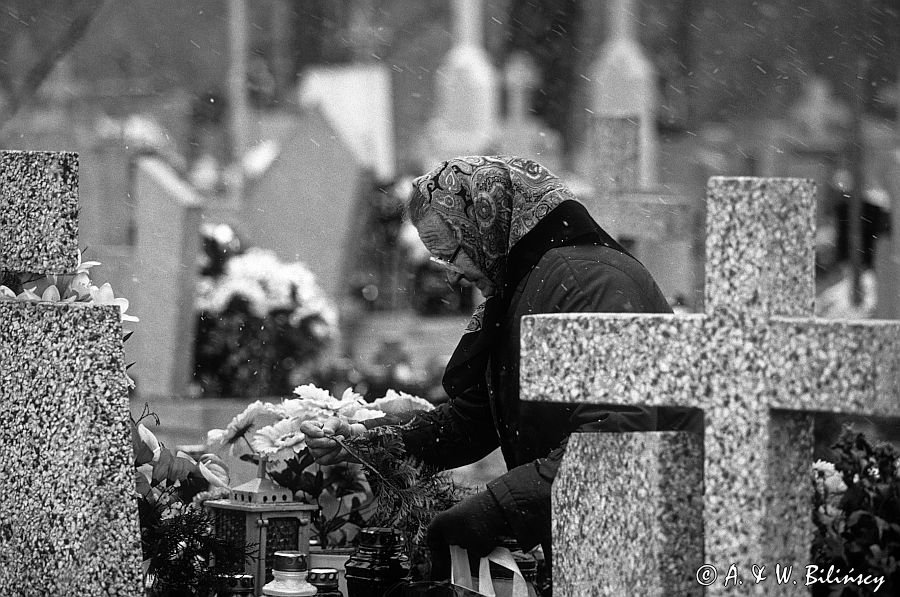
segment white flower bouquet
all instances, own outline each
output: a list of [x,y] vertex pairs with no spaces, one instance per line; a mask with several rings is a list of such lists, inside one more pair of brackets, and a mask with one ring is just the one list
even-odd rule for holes
[[435,407],[427,400],[390,389],[385,396],[369,404],[360,395],[348,387],[338,399],[326,390],[307,383],[294,389],[293,396],[278,403],[256,401],[250,404],[223,429],[211,429],[207,435],[207,448],[214,452],[228,451],[234,456],[257,463],[261,456],[266,456],[268,473],[275,481],[294,492],[296,498],[319,505],[320,510],[313,523],[320,545],[325,546],[346,544],[365,523],[365,514],[372,501],[372,494],[360,464],[348,463],[325,466],[317,465],[309,452],[300,424],[307,421],[324,421],[337,416],[352,424],[389,415],[400,415],[413,411],[428,411]]
[[337,335],[337,309],[306,266],[299,262],[283,262],[271,251],[259,248],[242,249],[227,226],[205,227],[203,234],[213,249],[208,249],[207,264],[198,281],[195,309],[198,319],[194,359],[194,378],[202,395],[210,397],[256,397],[282,395],[290,391],[294,373],[321,355]]

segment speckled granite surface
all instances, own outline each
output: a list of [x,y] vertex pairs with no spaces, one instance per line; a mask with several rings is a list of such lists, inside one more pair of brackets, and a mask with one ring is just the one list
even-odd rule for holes
[[78,157],[76,153],[60,152],[0,151],[0,270],[36,273],[64,273],[74,271],[78,258],[77,228],[78,168]]
[[[557,401],[668,404],[703,408],[705,415],[704,559],[724,572],[732,562],[746,575],[753,564],[805,566],[808,562],[810,524],[808,468],[812,461],[811,419],[801,411],[822,410],[900,416],[900,325],[895,322],[830,322],[814,320],[814,190],[811,182],[786,179],[711,179],[708,191],[706,315],[559,315],[522,318],[522,399]],[[720,582],[708,587],[707,594],[795,594],[796,587],[764,584],[724,588]],[[561,536],[553,559],[565,568],[573,551],[601,554],[590,549],[579,551],[579,536]],[[647,546],[624,545],[620,551],[621,562]],[[581,466],[601,466],[602,453]],[[626,533],[630,521],[622,519],[618,533]],[[621,508],[638,507],[626,498]]]
[[117,306],[59,305],[0,301],[0,438],[0,562],[0,593],[21,596],[139,596],[140,592],[140,551],[130,437],[129,414],[122,348],[122,330]]
[[[701,595],[702,591],[695,581],[693,572],[702,564],[702,499],[702,438],[695,434],[680,432],[654,432],[650,433],[605,433],[577,434],[570,439],[567,455],[553,484],[552,501],[554,510],[553,535],[561,539],[553,546],[566,556],[564,563],[554,569],[554,595],[591,595],[617,597],[624,595]],[[647,536],[657,537],[658,541],[644,541]]]
[[[62,596],[66,597],[142,596],[139,535],[121,321],[119,307],[70,303],[58,304],[0,300],[0,594],[27,597]],[[21,273],[69,273],[75,270],[78,259],[77,230],[77,154],[34,152],[0,152],[0,268]]]

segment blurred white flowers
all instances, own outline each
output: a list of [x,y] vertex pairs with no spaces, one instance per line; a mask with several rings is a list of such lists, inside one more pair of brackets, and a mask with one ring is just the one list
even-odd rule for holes
[[274,311],[282,310],[291,312],[290,323],[295,326],[310,316],[318,316],[325,324],[320,333],[330,336],[335,330],[337,323],[337,311],[318,284],[313,274],[300,262],[287,263],[280,261],[273,251],[259,248],[250,248],[244,253],[233,257],[226,262],[224,274],[216,278],[202,277],[199,284],[195,306],[200,311],[212,314],[222,313],[237,298],[246,300],[250,313],[262,319]]

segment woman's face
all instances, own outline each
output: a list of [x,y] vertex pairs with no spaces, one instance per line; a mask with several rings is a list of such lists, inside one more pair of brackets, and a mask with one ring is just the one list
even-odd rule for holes
[[433,256],[444,262],[450,263],[447,267],[447,279],[452,284],[475,285],[484,297],[488,298],[496,294],[496,286],[463,250],[457,251],[459,244],[455,236],[445,222],[435,212],[429,210],[416,225],[421,240]]

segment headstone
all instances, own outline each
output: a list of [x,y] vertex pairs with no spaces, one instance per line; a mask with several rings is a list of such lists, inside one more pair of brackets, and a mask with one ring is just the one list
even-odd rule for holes
[[[642,595],[704,594],[693,574],[703,575],[708,569],[682,569],[675,589],[663,582],[662,564],[673,559],[716,566],[720,575],[706,590],[706,594],[797,595],[797,585],[775,583],[773,565],[793,566],[793,579],[802,588],[811,545],[811,486],[807,478],[813,455],[813,411],[900,417],[900,324],[883,321],[826,321],[814,319],[814,184],[796,179],[712,178],[708,186],[706,313],[693,315],[601,314],[540,315],[523,318],[521,383],[523,400],[688,406],[703,409],[705,422],[703,458],[703,547],[693,553],[677,553],[664,524],[647,521],[647,511],[665,511],[682,520],[698,513],[686,487],[674,492],[674,500],[658,489],[666,467],[637,465],[603,480],[602,489],[590,484],[597,476],[577,477],[578,471],[612,467],[618,460],[638,462],[648,444],[665,445],[666,434],[587,434],[574,437],[553,488],[555,504],[567,498],[560,491],[600,492],[615,508],[589,510],[587,504],[568,502],[568,510],[556,512],[554,526],[554,581],[562,595],[622,595],[613,589],[632,577],[642,581],[630,591]],[[766,564],[769,581],[752,585],[752,566]],[[727,571],[733,563],[746,586],[727,586]],[[615,544],[620,567],[600,554]],[[684,475],[696,480],[697,470],[684,459]],[[667,553],[669,557],[640,561],[646,552]]]
[[499,107],[498,76],[483,45],[483,9],[481,0],[453,0],[454,25],[453,30],[454,44],[435,73],[436,97],[433,117],[428,124],[423,149],[423,162],[430,164],[435,163],[453,156],[488,153],[497,133]]
[[379,180],[391,180],[395,175],[395,149],[392,82],[390,69],[382,64],[353,64],[342,66],[325,66],[311,67],[306,70],[297,90],[297,95],[300,105],[308,109],[315,109],[321,112],[355,156],[357,162],[371,169]]
[[[119,307],[74,303],[58,304],[0,300],[0,450],[0,593],[27,596],[59,595],[72,596],[142,595],[140,566],[141,554],[134,486],[129,416]],[[3,152],[0,156],[0,270],[38,274],[73,272],[77,263],[77,155],[73,153],[32,152]]]
[[165,162],[156,157],[141,157],[134,164],[133,192],[135,199],[136,240],[132,259],[134,276],[134,312],[141,312],[142,326],[153,333],[135,335],[130,339],[128,355],[135,364],[129,371],[135,381],[142,400],[187,396],[193,370],[192,361],[196,316],[193,306],[196,293],[198,255],[200,248],[199,235],[203,198]]
[[852,114],[848,105],[835,97],[830,82],[824,76],[813,75],[803,83],[801,97],[789,110],[791,123],[796,129],[790,132],[796,137],[804,140],[811,146],[832,145],[841,137],[846,136],[847,130],[851,123]]
[[900,152],[895,151],[890,159],[892,168],[884,173],[885,182],[891,201],[889,212],[890,221],[889,225],[890,233],[885,241],[880,244],[882,250],[876,253],[878,263],[876,264],[878,297],[876,316],[880,318],[900,319]]
[[535,87],[539,82],[537,68],[529,55],[523,52],[517,52],[510,56],[504,70],[507,96],[507,116],[502,125],[497,140],[498,153],[519,156],[534,160],[558,175],[562,173],[561,137],[558,132],[549,128],[531,114],[531,97]]
[[347,293],[348,268],[346,247],[352,246],[352,217],[355,204],[365,183],[370,181],[371,170],[360,162],[320,109],[310,109],[298,114],[292,111],[272,111],[258,114],[259,138],[266,140],[272,151],[266,165],[249,178],[243,203],[237,210],[210,200],[203,210],[203,221],[230,224],[250,245],[272,250],[284,262],[301,261],[312,271],[322,289],[337,300]]
[[[596,186],[604,187],[604,180],[598,180],[603,171],[597,169],[598,161],[596,152],[606,146],[609,136],[603,133],[609,118],[630,120],[636,128],[638,157],[631,186],[647,187],[657,183],[657,136],[656,131],[657,91],[657,76],[655,68],[643,50],[636,34],[637,8],[634,0],[609,0],[607,39],[590,71],[590,104],[588,108],[591,118],[585,150],[578,159],[580,173],[589,176]],[[615,132],[615,138],[621,137]]]
[[634,242],[632,250],[654,276],[665,294],[672,299],[680,297],[687,301],[695,294],[693,265],[695,234],[695,205],[679,188],[658,184],[657,93],[657,77],[655,68],[644,52],[636,34],[637,6],[634,0],[612,0],[607,3],[608,26],[607,38],[591,68],[587,134],[583,151],[575,158],[578,175],[591,182],[592,190],[581,198],[592,215],[618,240]]

